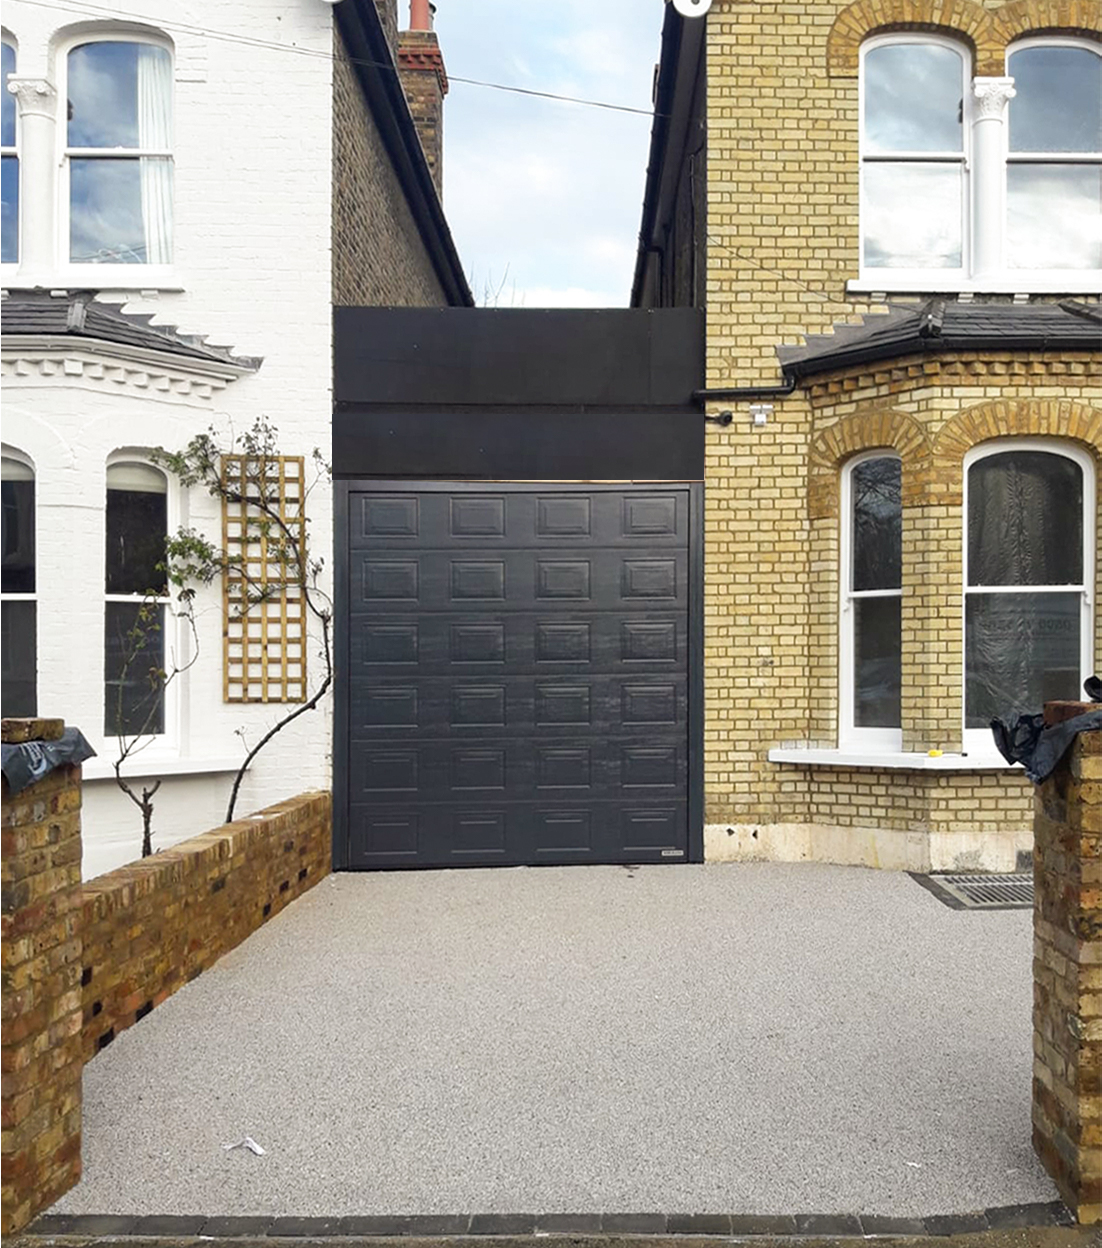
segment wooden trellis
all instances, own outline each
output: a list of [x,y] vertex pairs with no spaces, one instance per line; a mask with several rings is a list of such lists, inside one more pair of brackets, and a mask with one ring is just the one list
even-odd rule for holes
[[223,578],[224,604],[224,701],[234,703],[271,702],[303,702],[307,696],[305,570],[305,473],[303,457],[226,455],[222,461],[223,507],[223,547],[228,557]]

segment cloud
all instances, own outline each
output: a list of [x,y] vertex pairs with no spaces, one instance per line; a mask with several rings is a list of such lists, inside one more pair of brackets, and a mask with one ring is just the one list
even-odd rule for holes
[[[515,306],[625,306],[630,288],[645,177],[651,118],[495,91],[454,82],[445,105],[445,207],[464,268],[476,281],[475,293],[508,270]],[[549,0],[536,4],[505,3],[501,0],[439,0],[436,26],[449,74],[574,95],[650,110],[653,67],[659,52],[663,0]]]

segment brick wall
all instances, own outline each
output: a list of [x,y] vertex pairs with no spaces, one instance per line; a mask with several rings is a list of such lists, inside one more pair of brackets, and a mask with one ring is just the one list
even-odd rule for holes
[[[1036,796],[1035,832],[1033,1145],[1081,1223],[1102,1223],[1102,731],[1081,734],[1051,777],[1040,786]],[[1049,704],[1045,718],[1067,717],[1071,713],[1093,709],[1087,705]]]
[[[0,1043],[2,1062],[2,1217],[0,1227],[5,1236],[18,1230],[79,1180],[81,1164],[81,949],[80,918],[81,888],[80,767],[61,767],[14,796],[3,780],[2,851],[0,925],[3,1004]],[[64,728],[61,720],[4,720],[3,743],[58,740]]]
[[374,121],[368,114],[339,32],[335,31],[333,74],[333,143],[332,298],[335,305],[445,306],[447,302]]
[[[915,852],[981,867],[1010,864],[1032,828],[1032,797],[1027,781],[1010,772],[908,772],[781,766],[766,761],[769,748],[795,743],[834,748],[838,741],[840,644],[838,484],[847,458],[861,450],[892,447],[903,459],[903,750],[915,753],[963,748],[962,460],[970,447],[996,436],[1063,438],[1102,464],[1102,366],[1097,355],[987,353],[973,358],[908,359],[836,372],[774,403],[766,426],[752,426],[747,404],[717,399],[708,411],[735,408],[734,424],[707,427],[705,513],[705,820],[709,854],[758,853],[763,828],[790,829],[812,858],[859,843],[838,830],[875,828],[933,839]],[[707,386],[769,385],[780,380],[776,350],[883,308],[845,286],[859,272],[857,47],[869,32],[904,27],[936,28],[979,45],[988,64],[1001,58],[1009,41],[1032,29],[1100,32],[1099,4],[988,3],[874,0],[848,6],[836,1],[801,7],[797,20],[785,6],[715,0],[707,26]],[[1095,651],[1102,654],[1102,611],[1095,610]]]
[[301,795],[181,843],[161,853],[103,875],[85,885],[83,893],[83,1053],[86,1060],[205,969],[331,871],[331,798],[327,792]]

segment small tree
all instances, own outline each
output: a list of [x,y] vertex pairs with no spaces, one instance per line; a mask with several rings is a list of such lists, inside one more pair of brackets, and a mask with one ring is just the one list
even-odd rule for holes
[[[324,560],[310,556],[305,501],[321,479],[329,477],[329,468],[319,450],[313,451],[314,477],[304,485],[301,516],[292,522],[287,519],[271,468],[280,458],[277,429],[261,416],[247,433],[226,448],[220,447],[214,428],[193,438],[181,452],[156,451],[155,460],[188,488],[200,487],[222,503],[241,507],[246,518],[241,553],[235,553],[206,541],[191,530],[182,530],[169,542],[178,544],[170,568],[181,585],[209,584],[218,574],[240,585],[231,617],[241,621],[292,585],[304,604],[308,624],[311,619],[320,631],[323,676],[312,693],[274,723],[246,753],[233,781],[225,821],[232,821],[244,774],[262,749],[291,723],[319,705],[333,681],[332,633],[332,601],[319,585]],[[264,548],[262,561],[250,557],[248,548],[250,541]],[[270,583],[266,569],[275,566],[282,570],[279,585]],[[226,460],[232,456],[242,469],[233,475],[224,471]]]

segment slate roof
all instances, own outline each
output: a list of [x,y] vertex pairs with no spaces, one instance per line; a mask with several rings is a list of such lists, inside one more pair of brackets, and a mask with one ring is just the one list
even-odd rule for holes
[[156,351],[191,360],[220,363],[255,372],[262,362],[260,358],[232,355],[229,349],[210,345],[200,336],[182,333],[173,326],[151,325],[152,314],[124,313],[119,306],[98,301],[94,291],[52,293],[41,291],[17,291],[6,295],[0,305],[0,327],[4,336],[28,336],[73,337]]
[[783,346],[776,349],[786,376],[800,378],[844,367],[917,354],[938,354],[987,350],[1065,350],[1094,351],[1102,349],[1102,305],[1070,300],[1059,303],[1014,304],[970,303],[932,299],[920,304],[890,306],[888,313],[865,315],[859,325],[837,324],[831,334],[807,336],[804,346]]

